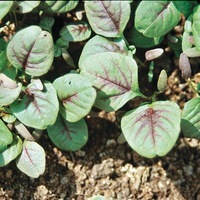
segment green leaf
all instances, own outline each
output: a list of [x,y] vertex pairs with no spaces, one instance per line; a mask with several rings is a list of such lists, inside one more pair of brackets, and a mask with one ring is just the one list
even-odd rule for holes
[[55,20],[53,17],[48,16],[44,16],[41,20],[39,24],[39,25],[42,29],[47,31],[51,33],[52,32],[52,28],[54,24]]
[[10,10],[14,2],[15,1],[0,1],[0,20],[2,20]]
[[7,56],[12,65],[21,70],[25,70],[25,74],[26,73],[33,76],[39,76],[43,75],[48,72],[52,64],[54,56],[54,51],[53,40],[51,34],[47,32],[42,30],[39,26],[34,26],[34,25],[26,28],[16,33],[9,43],[7,49]]
[[127,34],[127,39],[131,45],[132,44],[135,45],[137,47],[144,48],[151,47],[155,46],[159,44],[163,41],[163,37],[154,37],[150,38],[145,36],[141,33],[136,30],[134,25],[133,27]]
[[17,69],[11,65],[10,64],[7,58],[6,52],[5,51],[1,51],[3,52],[0,52],[0,73],[2,73],[9,77],[9,78],[14,79],[15,79],[15,78],[17,74]]
[[21,83],[17,83],[5,75],[1,73],[0,74],[0,106],[4,106],[9,105],[15,101],[18,97],[21,91],[22,85]]
[[[0,52],[3,51],[5,51],[7,46],[7,42],[4,42],[6,41],[2,38],[0,38]],[[1,3],[1,2],[0,1],[0,3]]]
[[195,7],[193,12],[194,13],[193,16],[192,33],[193,33],[194,41],[195,45],[197,50],[200,51],[200,5],[199,5]]
[[35,142],[29,141],[24,141],[23,145],[23,149],[21,155],[17,158],[16,163],[17,167],[24,173],[29,176],[33,178],[36,178],[43,174],[45,170],[45,162],[46,164],[45,152],[44,150],[40,145]]
[[61,1],[52,1],[54,0],[49,1],[45,0],[47,1],[42,1],[40,7],[40,9],[44,11],[45,13],[54,14],[65,13],[72,10],[78,5],[79,1],[77,0]]
[[90,56],[93,55],[100,53],[107,52],[115,52],[121,54],[128,55],[128,49],[124,40],[120,38],[114,39],[113,40],[105,38],[97,35],[95,36],[87,42],[83,49],[82,53],[79,60],[79,66],[81,69],[83,61]]
[[89,26],[86,22],[82,21],[76,21],[72,22],[63,27],[60,32],[60,37],[61,35],[62,39],[70,42],[77,42],[85,40],[89,38],[91,34],[91,30]]
[[92,83],[85,77],[79,74],[68,74],[66,75],[58,78],[54,81],[53,86],[56,88],[58,96],[61,102],[61,106],[60,111],[63,117],[67,120],[71,122],[75,122],[79,120],[88,114],[92,107],[94,103],[96,96],[96,92],[94,88],[92,87]]
[[72,123],[67,121],[59,115],[54,125],[50,126],[48,126],[47,131],[50,138],[55,145],[59,148],[63,150],[70,151],[74,151],[78,150],[83,147],[86,143],[88,139],[88,133],[87,126],[84,120],[82,119],[79,121],[75,123]]
[[1,152],[8,148],[8,145],[12,143],[13,139],[12,133],[10,131],[7,127],[0,118],[0,152]]
[[81,74],[89,78],[93,82],[93,86],[97,89],[97,98],[94,106],[106,111],[115,111],[122,107],[126,102],[133,98],[137,96],[141,96],[138,86],[138,68],[136,62],[131,58],[127,56],[116,53],[110,52],[104,52],[106,53],[101,53],[91,56],[82,63]]
[[19,136],[15,136],[13,137],[13,141],[10,145],[9,148],[8,148],[4,151],[0,153],[0,167],[2,167],[8,164],[13,160],[21,153],[22,149],[22,141]]
[[160,37],[164,35],[170,31],[173,27],[177,25],[180,20],[181,13],[177,10],[172,1],[142,1],[137,8],[135,14],[135,28],[145,36],[148,37],[152,38],[156,37]]
[[200,51],[198,51],[196,47],[191,47],[193,48],[186,49],[183,53],[189,57],[200,57]]
[[188,1],[184,1],[182,0],[180,1],[172,1],[178,11],[186,17],[188,17],[192,12],[194,7],[197,3],[197,1],[190,1],[192,0]]
[[179,135],[180,130],[181,112],[177,104],[173,102],[167,101],[159,101],[151,104],[147,104],[132,110],[126,113],[122,119],[121,124],[122,131],[129,145],[138,153],[143,156],[148,158],[152,158],[156,156],[163,156],[169,152],[172,148],[176,142]]
[[21,100],[16,101],[12,104],[10,106],[12,110],[14,115],[24,124],[27,126],[32,127],[38,129],[46,129],[48,125],[50,125],[54,123],[57,117],[59,108],[59,105],[57,97],[56,91],[52,84],[47,81],[44,81],[43,85],[44,89],[42,90],[35,85],[34,82],[29,84],[26,89],[25,91],[26,93]]
[[181,128],[185,137],[196,138],[200,139],[200,98],[196,98],[192,99],[186,103],[182,112],[182,115]]
[[90,25],[95,33],[107,37],[121,37],[129,19],[130,15],[130,5],[128,1],[105,1],[102,0],[98,1],[85,1],[85,7],[86,15],[90,24]]
[[30,12],[40,4],[40,1],[15,1],[15,3],[14,7],[16,12],[21,13],[26,13]]

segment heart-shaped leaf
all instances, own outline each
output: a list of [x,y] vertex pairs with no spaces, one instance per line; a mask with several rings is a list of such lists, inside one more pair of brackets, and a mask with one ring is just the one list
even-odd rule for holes
[[85,9],[87,17],[92,28],[95,33],[107,37],[121,37],[128,21],[130,16],[130,5],[128,1],[106,1],[100,0],[98,1],[85,1]]
[[14,115],[24,124],[27,126],[32,127],[38,129],[46,129],[48,125],[50,125],[54,123],[57,117],[58,112],[59,108],[59,105],[55,88],[48,81],[44,81],[43,85],[44,89],[42,91],[39,89],[37,87],[34,83],[30,83],[27,87],[25,91],[26,93],[22,99],[22,100],[15,101],[14,103],[10,105]]
[[96,54],[106,52],[114,52],[126,55],[128,55],[128,49],[124,40],[120,38],[116,39],[110,40],[101,36],[96,35],[91,39],[88,41],[84,47],[79,60],[79,66],[81,69],[82,63],[83,61],[90,56]]
[[10,10],[14,2],[15,1],[0,1],[0,19],[1,21],[4,17]]
[[54,49],[53,40],[51,34],[46,31],[42,31],[42,29],[38,26],[30,26],[16,33],[9,43],[7,49],[7,56],[12,65],[21,70],[25,70],[25,74],[26,73],[33,76],[40,76],[48,72],[52,64],[54,56]]
[[167,101],[159,101],[151,104],[147,104],[130,111],[126,113],[121,122],[121,127],[124,135],[129,145],[138,153],[143,156],[148,158],[152,158],[156,156],[163,156],[169,152],[172,148],[177,140],[180,130],[181,112],[177,104],[173,102]]
[[0,153],[0,167],[2,167],[6,165],[16,158],[21,152],[22,150],[22,141],[18,136],[14,136],[13,139],[13,141],[7,149]]
[[26,13],[30,12],[40,4],[40,1],[15,1],[15,6],[14,4],[15,10],[16,12],[21,13]]
[[13,139],[13,138],[12,134],[7,127],[0,118],[0,152],[5,151],[3,150],[7,149],[8,145],[12,143]]
[[79,1],[77,0],[61,1],[59,1],[55,0],[57,1],[51,0],[52,1],[47,0],[46,1],[42,1],[40,7],[40,9],[44,11],[46,13],[52,14],[57,13],[55,14],[61,13],[65,13],[71,10],[72,10],[78,5]]
[[[181,14],[176,8],[172,1],[142,1],[137,8],[135,14],[135,28],[145,36],[150,38],[159,37],[164,35],[168,32],[175,26],[177,25],[180,19]],[[152,14],[147,14],[147,13],[151,13]]]
[[89,78],[93,82],[93,86],[97,89],[97,97],[96,101],[94,105],[99,108],[106,111],[115,111],[122,107],[126,102],[135,97],[142,95],[139,91],[138,84],[138,68],[136,62],[131,58],[127,56],[116,53],[110,52],[101,53],[90,56],[89,58],[84,60],[82,64],[81,70],[81,74]]
[[43,148],[38,144],[36,142],[30,141],[24,141],[23,145],[23,149],[21,155],[17,158],[16,163],[17,167],[24,173],[29,176],[33,178],[36,178],[43,174],[45,170],[45,162],[46,164],[45,152]]
[[67,120],[71,122],[75,122],[79,120],[88,114],[92,107],[94,103],[96,96],[96,92],[94,88],[92,87],[92,83],[85,77],[79,74],[68,74],[66,75],[58,78],[54,81],[53,86],[56,88],[58,96],[61,102],[61,110],[60,110],[63,117]]
[[54,125],[50,126],[48,126],[47,131],[50,138],[55,145],[59,148],[63,150],[70,151],[74,151],[78,150],[83,147],[86,143],[88,139],[88,131],[87,126],[84,120],[82,119],[79,121],[75,123],[72,123],[67,121],[59,115]]
[[192,99],[186,103],[182,112],[182,115],[181,128],[185,137],[198,138],[199,140],[200,136],[200,98],[195,98],[193,99]]
[[61,35],[62,39],[70,42],[77,42],[85,40],[89,38],[91,34],[91,30],[89,26],[86,22],[82,21],[75,21],[73,22],[68,24],[62,28],[60,32],[60,37]]
[[21,91],[22,84],[21,83],[15,84],[17,83],[5,75],[1,73],[0,74],[0,106],[4,106],[9,105],[15,101],[19,95]]

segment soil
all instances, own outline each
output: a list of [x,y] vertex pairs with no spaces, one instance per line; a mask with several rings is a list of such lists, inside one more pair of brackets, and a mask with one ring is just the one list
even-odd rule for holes
[[[173,149],[165,157],[157,157],[153,159],[147,159],[139,155],[130,148],[127,143],[122,144],[118,143],[118,138],[121,132],[119,120],[121,113],[108,113],[95,111],[96,115],[87,115],[86,120],[88,125],[89,133],[89,139],[86,145],[80,150],[72,153],[61,151],[55,147],[45,133],[42,136],[38,142],[45,149],[46,155],[46,168],[45,173],[36,179],[31,178],[19,171],[13,162],[0,170],[0,200],[85,200],[94,195],[104,195],[108,200],[110,196],[114,200],[150,200],[154,199],[171,200],[200,200],[200,140],[183,138],[182,133]],[[141,90],[146,94],[151,94],[155,88],[158,75],[161,69],[166,69],[169,76],[168,87],[164,94],[158,96],[159,99],[171,100],[178,103],[182,109],[187,100],[191,99],[194,95],[191,90],[181,76],[176,66],[177,60],[173,55],[167,53],[156,61],[155,76],[151,84],[148,83],[147,78],[148,68],[141,67],[139,71],[140,83]],[[200,81],[200,75],[197,68],[200,62],[193,62],[193,81],[199,83]],[[136,99],[122,108],[125,111],[133,108],[139,104],[142,99]],[[70,52],[72,56],[74,52]]]

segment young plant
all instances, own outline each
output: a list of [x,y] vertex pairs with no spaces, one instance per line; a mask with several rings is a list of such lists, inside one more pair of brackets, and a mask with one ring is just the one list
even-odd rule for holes
[[[177,103],[168,100],[164,101],[157,100],[160,93],[164,92],[167,84],[167,73],[162,68],[157,84],[157,90],[151,95],[147,96],[142,93],[138,83],[142,80],[138,75],[139,67],[146,67],[147,63],[151,61],[149,76],[149,81],[152,85],[154,60],[164,52],[159,46],[165,39],[176,56],[180,56],[180,67],[183,77],[198,96],[200,86],[191,80],[191,70],[188,57],[200,57],[199,38],[199,6],[196,1],[140,1],[136,3],[132,1],[39,1],[35,2],[23,1],[11,1],[7,2],[0,2],[0,19],[8,21],[10,14],[14,17],[16,27],[18,12],[22,15],[29,13],[35,14],[39,20],[38,24],[31,24],[16,28],[16,32],[7,43],[0,37],[0,126],[0,166],[4,166],[15,159],[17,167],[28,176],[36,178],[45,172],[45,151],[38,143],[35,135],[36,131],[44,135],[46,130],[49,137],[56,146],[63,150],[70,151],[76,151],[83,147],[88,139],[88,132],[87,125],[84,119],[94,107],[107,112],[120,110],[127,103],[137,97],[143,99],[141,105],[125,113],[121,120],[121,127],[123,136],[130,146],[141,155],[148,158],[166,155],[173,147],[178,139],[181,128],[185,136],[199,138],[200,134],[199,97],[192,99],[186,103],[182,112]],[[55,16],[70,13],[74,16],[69,23],[63,25],[56,37],[54,34]],[[55,59],[63,59],[70,68],[58,77],[52,77],[48,76],[52,70],[56,74],[58,66],[54,66]],[[73,62],[75,55],[69,55],[71,45],[80,43],[85,45],[77,62]],[[173,30],[183,17],[186,19],[181,37],[173,34]],[[146,60],[143,64],[135,53],[142,48],[147,48]]]

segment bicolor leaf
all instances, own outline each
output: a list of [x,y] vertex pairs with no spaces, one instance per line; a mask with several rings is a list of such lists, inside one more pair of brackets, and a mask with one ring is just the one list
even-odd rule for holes
[[97,97],[94,106],[106,111],[115,111],[122,107],[126,102],[133,98],[137,96],[141,96],[138,86],[138,68],[136,62],[131,58],[127,56],[116,53],[110,52],[104,52],[106,53],[101,53],[91,56],[82,63],[81,74],[89,78],[92,82],[97,91]]
[[85,1],[85,7],[86,15],[93,30],[96,34],[102,35],[106,37],[121,37],[129,19],[130,15],[130,5],[128,1],[105,1],[102,0],[98,1]]
[[176,26],[180,20],[181,14],[176,8],[172,1],[142,1],[137,8],[135,14],[135,28],[145,36],[150,38],[159,37],[163,36]]
[[24,173],[29,176],[33,178],[36,178],[43,174],[45,170],[45,166],[46,162],[45,153],[44,149],[37,143],[32,141],[24,141],[23,145],[23,149],[21,155],[17,158],[16,163],[17,167]]
[[85,77],[79,74],[68,74],[66,75],[58,78],[54,81],[53,85],[56,89],[58,96],[60,100],[61,104],[60,112],[65,119],[71,122],[75,122],[78,121],[89,113],[94,103],[96,96],[96,92],[94,88],[92,87],[92,83]]
[[129,145],[138,153],[143,156],[148,158],[152,158],[156,156],[163,156],[169,152],[173,147],[176,142],[179,135],[180,129],[181,116],[181,112],[177,104],[173,102],[167,101],[159,101],[151,104],[147,104],[130,111],[126,113],[122,119],[121,124],[122,131]]
[[73,123],[67,121],[62,117],[59,114],[58,117],[54,125],[50,126],[48,126],[47,131],[50,138],[55,145],[59,148],[66,151],[76,151],[82,148],[86,143],[88,139],[88,131],[87,126],[83,118],[80,121]]
[[34,83],[30,83],[27,87],[25,91],[26,93],[21,100],[17,100],[12,104],[10,106],[13,112],[13,113],[24,125],[38,129],[46,129],[48,125],[50,125],[54,123],[57,117],[59,108],[59,105],[57,97],[56,91],[52,84],[47,81],[43,81],[43,90],[38,89],[36,85]]
[[52,64],[54,56],[54,48],[53,41],[52,37],[50,33],[46,31],[42,31],[42,29],[38,26],[34,26],[34,25],[26,28],[16,33],[9,43],[7,49],[7,56],[12,65],[18,69],[23,70],[26,72],[24,73],[34,76],[39,76],[43,75],[48,72]]

